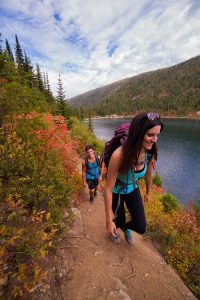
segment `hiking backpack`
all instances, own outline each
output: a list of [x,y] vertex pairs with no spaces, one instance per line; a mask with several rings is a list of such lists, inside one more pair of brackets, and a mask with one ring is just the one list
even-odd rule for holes
[[101,160],[101,165],[104,161],[104,163],[107,169],[108,168],[109,162],[113,152],[120,146],[125,144],[126,140],[130,125],[130,123],[123,123],[116,127],[113,138],[107,142],[106,142],[102,153]]

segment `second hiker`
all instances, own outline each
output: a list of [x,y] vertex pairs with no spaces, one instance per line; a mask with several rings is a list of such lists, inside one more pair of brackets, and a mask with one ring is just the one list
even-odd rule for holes
[[84,185],[87,185],[89,189],[90,197],[89,201],[91,202],[92,204],[97,193],[97,189],[99,181],[100,179],[101,181],[100,166],[100,159],[96,154],[92,145],[86,145],[85,148],[85,153],[86,151],[85,158],[82,162],[82,177]]

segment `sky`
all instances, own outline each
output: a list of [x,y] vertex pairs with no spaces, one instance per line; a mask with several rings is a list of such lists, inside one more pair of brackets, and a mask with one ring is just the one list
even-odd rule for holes
[[42,71],[47,72],[52,90],[56,96],[58,74],[60,74],[65,92],[66,99],[119,80],[149,71],[167,67],[177,64],[200,54],[200,0],[139,0],[55,0],[0,0],[0,31],[5,39],[6,37],[14,53],[15,39],[15,34],[17,34],[20,44],[34,65],[38,63]]

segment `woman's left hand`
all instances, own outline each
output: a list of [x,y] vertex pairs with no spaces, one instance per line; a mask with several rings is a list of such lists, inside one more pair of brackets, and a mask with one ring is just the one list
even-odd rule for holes
[[146,194],[144,196],[144,202],[148,202],[148,198],[149,196],[150,195]]

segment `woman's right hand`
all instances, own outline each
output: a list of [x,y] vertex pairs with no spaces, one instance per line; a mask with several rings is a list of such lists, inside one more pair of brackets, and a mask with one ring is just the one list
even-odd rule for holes
[[108,233],[112,235],[114,238],[116,236],[116,232],[115,234],[116,230],[116,226],[114,222],[112,221],[108,221],[110,222],[106,222],[106,226]]

